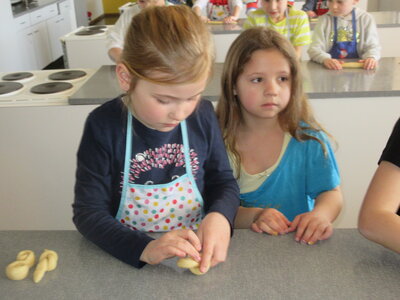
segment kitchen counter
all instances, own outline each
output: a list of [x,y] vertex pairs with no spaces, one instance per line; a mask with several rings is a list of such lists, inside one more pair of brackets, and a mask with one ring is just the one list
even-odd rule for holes
[[356,229],[337,229],[331,239],[309,246],[299,244],[294,241],[292,234],[276,237],[255,233],[249,230],[236,230],[231,242],[227,261],[210,270],[206,275],[196,276],[185,270],[176,267],[176,258],[168,260],[160,265],[154,266],[147,265],[139,270],[121,262],[86,240],[77,231],[0,231],[0,256],[2,269],[12,262],[19,251],[26,249],[32,249],[38,257],[45,248],[57,251],[59,256],[58,267],[53,271],[46,273],[42,281],[35,285],[32,280],[32,268],[28,277],[21,281],[12,281],[7,279],[3,271],[0,276],[0,288],[3,299],[181,299],[282,299],[397,299],[400,292],[400,256],[363,238]]
[[45,0],[33,1],[29,0],[27,7],[23,1],[20,3],[13,5],[12,6],[12,11],[14,18],[17,17],[21,16],[27,13],[29,13],[46,6],[55,3],[65,1],[63,0]]
[[[381,58],[379,68],[375,71],[368,71],[361,69],[347,69],[339,71],[328,70],[321,65],[310,61],[302,61],[303,72],[305,77],[304,88],[310,99],[339,98],[370,97],[400,96],[400,58]],[[83,87],[70,97],[69,104],[101,104],[110,100],[118,96],[122,92],[119,88],[115,74],[115,66],[102,66],[87,82]],[[213,78],[207,86],[203,94],[204,97],[213,101],[217,101],[220,94],[220,78],[222,71],[223,63],[216,63]]]

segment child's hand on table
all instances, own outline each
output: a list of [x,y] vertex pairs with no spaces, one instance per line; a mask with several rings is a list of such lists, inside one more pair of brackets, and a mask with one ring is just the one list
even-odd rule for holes
[[273,208],[264,209],[251,225],[251,229],[256,232],[260,233],[265,232],[272,235],[284,234],[288,232],[290,224],[290,222],[282,213],[277,210]]
[[200,266],[200,271],[203,273],[207,272],[210,267],[213,267],[219,263],[225,261],[226,259],[229,243],[230,241],[231,229],[230,225],[227,219],[222,214],[215,212],[211,212],[203,219],[198,229],[197,234],[201,242],[202,246],[202,254]]
[[314,11],[308,10],[310,11],[306,11],[307,14],[309,18],[316,18],[317,16],[317,15]]
[[237,18],[233,16],[229,16],[225,18],[224,18],[223,22],[226,24],[238,23],[237,22]]
[[332,223],[324,216],[313,211],[301,214],[295,217],[289,228],[289,232],[296,231],[295,236],[295,241],[306,243],[311,245],[318,241],[328,239],[332,235],[333,231]]
[[341,70],[342,68],[342,64],[343,62],[336,59],[325,59],[323,63],[324,66],[329,69],[334,70]]
[[367,70],[371,70],[376,69],[377,65],[377,61],[373,58],[368,58],[364,60],[360,60],[359,62],[363,62],[364,63],[363,68],[363,69]]
[[149,264],[156,264],[160,263],[164,260],[175,256],[182,257],[190,256],[191,257],[198,262],[200,261],[200,257],[201,243],[199,239],[195,233],[191,230],[180,229],[168,232],[164,234],[159,238],[152,241],[146,246],[141,255],[140,260]]

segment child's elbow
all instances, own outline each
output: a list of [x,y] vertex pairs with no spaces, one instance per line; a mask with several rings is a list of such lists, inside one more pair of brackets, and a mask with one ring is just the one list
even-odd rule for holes
[[373,230],[375,227],[373,220],[374,220],[374,217],[369,214],[367,210],[365,210],[361,209],[360,214],[359,212],[358,223],[357,225],[359,233],[368,239],[370,239],[373,234]]

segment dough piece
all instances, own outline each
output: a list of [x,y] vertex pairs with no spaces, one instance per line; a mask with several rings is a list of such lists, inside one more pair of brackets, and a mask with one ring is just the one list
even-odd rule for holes
[[363,68],[364,64],[363,62],[346,62],[342,64],[342,67],[345,68]]
[[45,249],[43,253],[41,255],[39,259],[39,261],[33,274],[33,281],[36,283],[40,282],[44,275],[47,271],[51,271],[55,269],[57,267],[58,257],[57,253],[54,251]]
[[190,270],[193,274],[198,275],[203,275],[207,272],[202,273],[199,268],[199,263],[189,257],[185,257],[187,258],[180,258],[177,262],[177,266],[181,268],[186,268]]
[[[223,21],[221,21],[213,20],[215,21],[211,20],[206,22],[208,23],[206,24],[214,25],[218,25],[225,24]],[[235,21],[231,23],[225,23],[227,24],[225,25],[233,24],[237,24],[237,21]]]
[[35,256],[33,251],[29,250],[24,250],[19,252],[17,256],[15,261],[9,264],[6,268],[6,275],[9,279],[14,280],[21,280],[27,277],[30,268],[34,265],[35,261]]

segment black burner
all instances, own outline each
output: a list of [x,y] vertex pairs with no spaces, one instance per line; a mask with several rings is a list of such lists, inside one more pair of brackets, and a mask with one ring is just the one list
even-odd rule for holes
[[51,94],[61,92],[72,88],[74,86],[73,85],[67,82],[47,82],[49,83],[40,84],[35,86],[30,89],[30,92],[37,94]]
[[11,93],[18,90],[23,88],[23,86],[21,83],[15,82],[0,82],[0,95],[4,95],[10,93]]
[[28,78],[33,77],[33,73],[27,72],[18,72],[14,73],[11,73],[6,75],[2,77],[2,80],[9,81],[15,81],[24,79]]
[[75,33],[75,35],[81,36],[94,35],[98,34],[105,33],[105,31],[98,29],[93,30],[87,29],[83,29]]
[[94,30],[105,29],[108,27],[105,25],[96,25],[92,26],[86,27],[87,30]]
[[68,70],[66,71],[62,71],[50,74],[48,78],[51,80],[71,80],[83,77],[87,75],[87,73],[83,71],[77,70]]

